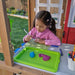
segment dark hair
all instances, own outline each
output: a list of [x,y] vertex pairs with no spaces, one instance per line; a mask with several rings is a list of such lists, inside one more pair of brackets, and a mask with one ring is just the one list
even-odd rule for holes
[[52,17],[50,13],[50,12],[43,10],[44,11],[39,11],[35,17],[33,23],[33,27],[35,27],[35,20],[37,19],[42,21],[45,25],[49,27],[50,31],[52,31],[56,36],[56,32],[55,21]]

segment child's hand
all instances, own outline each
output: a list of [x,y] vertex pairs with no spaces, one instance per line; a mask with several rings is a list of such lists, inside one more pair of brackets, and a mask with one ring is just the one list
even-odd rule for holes
[[45,44],[45,40],[39,39],[35,39],[35,42],[42,44]]
[[32,37],[31,35],[27,35],[27,38],[26,36],[25,41],[29,41],[33,38]]

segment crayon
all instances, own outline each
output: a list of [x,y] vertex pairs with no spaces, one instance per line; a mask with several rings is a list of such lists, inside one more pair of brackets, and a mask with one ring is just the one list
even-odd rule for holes
[[51,45],[51,47],[60,47],[56,45],[55,45]]
[[63,54],[62,49],[59,49],[60,51],[61,56],[63,56]]

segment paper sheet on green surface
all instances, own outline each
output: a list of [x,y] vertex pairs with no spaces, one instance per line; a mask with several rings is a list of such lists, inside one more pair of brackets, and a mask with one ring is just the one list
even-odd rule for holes
[[47,45],[37,43],[33,40],[31,40],[25,44],[25,47],[34,47],[43,49],[47,49],[51,46],[45,46]]

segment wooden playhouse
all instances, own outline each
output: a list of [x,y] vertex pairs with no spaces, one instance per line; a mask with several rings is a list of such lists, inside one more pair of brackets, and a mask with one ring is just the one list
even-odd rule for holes
[[[5,0],[0,0],[0,35],[1,39],[0,48],[0,53],[3,53],[4,55],[4,61],[0,61],[0,75],[12,75],[16,73],[16,74],[21,75],[54,75],[46,72],[41,71],[26,67],[18,65],[19,64],[14,64],[13,57],[13,49],[12,47],[9,33],[10,31],[8,20],[6,12]],[[53,17],[56,18],[57,26],[56,24],[57,31],[57,35],[60,39],[62,38],[63,28],[64,21],[65,11],[67,8],[66,8],[69,2],[70,4],[71,0],[28,0],[28,4],[29,20],[29,31],[32,27],[32,23],[36,13],[40,10],[47,10],[51,12]],[[71,10],[69,8],[69,10],[67,12]]]

